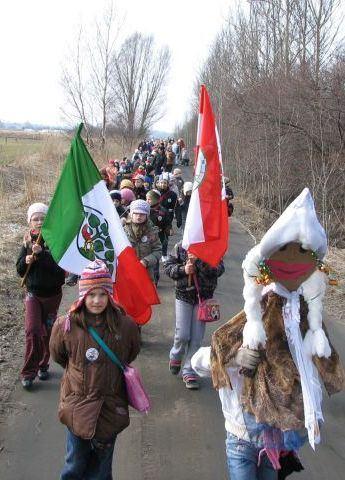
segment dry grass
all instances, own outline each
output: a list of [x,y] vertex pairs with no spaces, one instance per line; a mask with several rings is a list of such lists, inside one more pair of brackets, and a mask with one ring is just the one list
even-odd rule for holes
[[[2,228],[2,234],[0,238],[0,276],[1,280],[0,295],[0,413],[6,411],[8,404],[7,400],[18,377],[22,361],[24,346],[24,335],[23,322],[24,318],[23,299],[23,291],[20,287],[20,280],[16,273],[15,264],[20,248],[24,234],[27,228],[26,217],[27,208],[31,203],[39,201],[48,203],[52,195],[64,161],[70,145],[70,138],[62,136],[47,136],[34,142],[35,147],[34,151],[28,151],[26,144],[27,140],[25,136],[15,141],[16,150],[8,143],[7,155],[2,143],[2,158],[7,160],[0,163],[0,220]],[[109,157],[121,157],[119,147],[112,143],[105,154],[95,147],[90,152],[98,166],[103,166]]]
[[340,323],[343,325],[345,324],[345,280],[345,250],[332,247],[331,246],[326,257],[326,262],[334,271],[339,285],[329,287],[325,302],[326,310],[333,321]]
[[95,147],[90,150],[91,155],[93,159],[99,168],[103,167],[107,165],[109,159],[114,159],[121,160],[126,154],[124,149],[113,140],[109,140],[104,150],[99,149],[101,148]]
[[260,240],[265,232],[273,222],[273,221],[266,212],[258,207],[258,206],[251,202],[242,195],[235,196],[234,205],[234,216],[239,220],[240,220],[248,232],[254,237],[256,241]]
[[55,183],[68,147],[67,140],[53,137],[42,141],[39,150],[31,154],[23,153],[20,148],[10,160],[0,166],[0,220],[2,227],[2,234],[0,238],[0,276],[1,280],[0,297],[0,403],[3,409],[6,405],[5,401],[12,390],[19,371],[22,358],[24,343],[23,318],[23,292],[20,286],[20,281],[16,274],[15,263],[19,251],[23,236],[27,228],[26,219],[27,206],[34,201],[48,202],[54,188]]

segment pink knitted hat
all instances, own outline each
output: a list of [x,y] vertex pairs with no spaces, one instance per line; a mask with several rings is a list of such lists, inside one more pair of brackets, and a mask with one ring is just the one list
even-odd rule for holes
[[122,199],[128,202],[129,203],[135,200],[136,198],[134,193],[131,189],[127,188],[123,188],[122,190],[121,188],[121,195]]
[[109,299],[113,306],[117,306],[113,298],[113,283],[111,274],[108,269],[105,263],[101,259],[97,259],[87,265],[87,267],[83,270],[79,282],[79,299],[71,305],[70,313],[79,309],[83,303],[88,293],[95,288],[101,288],[107,292]]

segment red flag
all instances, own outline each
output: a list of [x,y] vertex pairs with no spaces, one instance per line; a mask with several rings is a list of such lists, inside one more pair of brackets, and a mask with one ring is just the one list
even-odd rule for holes
[[151,305],[160,303],[156,289],[151,280],[146,269],[139,261],[133,248],[128,246],[119,254],[117,267],[116,280],[114,284],[114,297],[117,303],[123,307],[127,314],[131,316],[137,323],[141,325],[146,323],[150,320],[151,314]]
[[194,178],[193,190],[186,221],[183,239],[183,247],[211,266],[217,266],[227,250],[229,226],[227,206],[223,176],[223,170],[219,137],[212,108],[206,87],[202,84],[201,89],[197,139],[197,157]]

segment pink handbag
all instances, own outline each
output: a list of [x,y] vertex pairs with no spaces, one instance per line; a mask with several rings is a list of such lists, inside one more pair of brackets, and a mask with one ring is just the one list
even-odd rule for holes
[[195,273],[193,276],[195,285],[197,292],[199,304],[198,309],[198,320],[205,322],[209,322],[218,321],[220,318],[220,306],[218,302],[213,299],[202,300],[200,296],[200,292],[198,282]]
[[123,371],[126,385],[128,399],[131,406],[140,412],[144,413],[148,413],[151,407],[149,398],[143,386],[141,378],[139,372],[137,368],[129,365],[126,365]]

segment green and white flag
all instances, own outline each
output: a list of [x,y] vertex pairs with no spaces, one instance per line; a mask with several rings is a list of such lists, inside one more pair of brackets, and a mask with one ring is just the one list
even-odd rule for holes
[[80,135],[83,125],[81,124],[73,141],[42,228],[42,234],[51,251],[53,258],[63,269],[79,275],[92,260],[99,259],[106,263],[112,275],[114,282],[114,298],[138,324],[145,324],[151,317],[151,306],[160,303],[156,289],[152,282],[146,269],[140,262],[125,233],[118,214],[104,182],[85,145]]
[[75,137],[72,141],[70,151],[65,163],[46,217],[42,230],[42,234],[51,251],[53,258],[63,269],[79,275],[89,262],[97,258],[104,261],[115,279],[117,250],[121,250],[129,244],[105,184],[80,135],[83,125],[81,123]]

